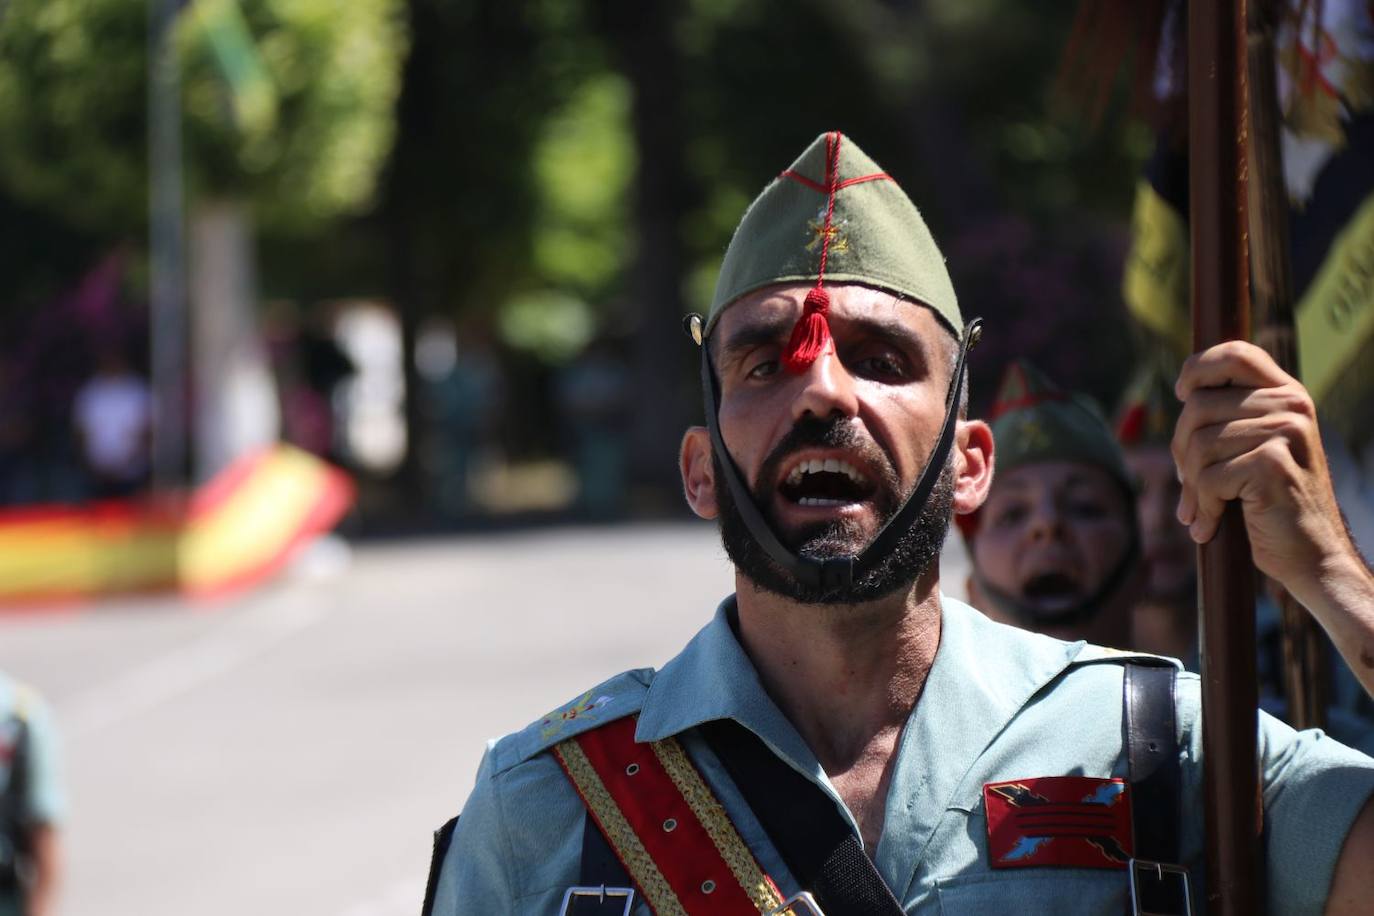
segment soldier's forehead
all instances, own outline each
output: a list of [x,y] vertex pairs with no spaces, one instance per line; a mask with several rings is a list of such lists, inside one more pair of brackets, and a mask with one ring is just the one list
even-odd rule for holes
[[[903,327],[923,335],[944,329],[930,308],[891,292],[858,284],[828,284],[826,288],[830,296],[829,319],[837,325],[855,322],[863,322],[878,328],[885,327],[895,330]],[[766,288],[742,297],[722,313],[718,323],[727,331],[745,325],[794,319],[801,312],[806,294],[812,287],[809,283]]]

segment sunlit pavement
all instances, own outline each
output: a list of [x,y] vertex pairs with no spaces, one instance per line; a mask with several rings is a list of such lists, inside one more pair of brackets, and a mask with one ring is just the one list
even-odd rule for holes
[[[46,692],[62,725],[71,814],[67,827],[68,875],[61,912],[70,916],[219,916],[225,914],[375,916],[418,913],[433,828],[457,811],[470,786],[486,739],[519,727],[620,669],[663,664],[704,624],[733,581],[712,527],[705,523],[543,531],[358,547],[350,565],[329,578],[297,577],[238,601],[205,608],[159,598],[109,604],[79,611],[0,616],[0,666]],[[946,590],[962,592],[962,558],[951,552],[946,563]]]

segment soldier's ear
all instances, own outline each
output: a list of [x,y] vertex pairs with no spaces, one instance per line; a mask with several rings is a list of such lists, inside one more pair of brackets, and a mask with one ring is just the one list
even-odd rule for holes
[[682,440],[680,454],[680,469],[687,503],[695,514],[704,519],[714,519],[719,515],[709,433],[705,427],[695,426],[688,429]]
[[994,463],[994,440],[989,424],[979,420],[959,421],[956,433],[956,458],[953,503],[954,513],[962,515],[976,511],[986,499],[992,483]]

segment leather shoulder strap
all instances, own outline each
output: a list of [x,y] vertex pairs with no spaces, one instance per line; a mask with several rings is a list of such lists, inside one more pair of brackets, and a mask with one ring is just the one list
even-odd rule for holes
[[755,860],[719,802],[675,739],[647,743],[634,742],[636,719],[628,716],[556,744],[554,753],[610,847],[656,915],[709,913],[724,916],[753,916],[773,910],[783,902],[779,891]]
[[734,721],[722,720],[701,725],[701,730],[802,888],[810,890],[827,916],[898,916],[905,913],[829,796],[777,756],[757,736]]
[[[1132,798],[1135,859],[1179,866],[1179,837],[1181,814],[1181,771],[1176,724],[1175,688],[1177,671],[1175,666],[1133,662],[1125,664],[1123,686],[1123,734]],[[1185,885],[1145,868],[1137,872],[1141,912],[1185,913],[1183,896]]]
[[1133,789],[1135,857],[1163,863],[1177,863],[1179,854],[1178,840],[1181,797],[1181,777],[1176,726],[1175,699],[1176,670],[1171,666],[1156,666],[1132,662],[1125,665],[1123,692],[1123,724],[1129,780]]

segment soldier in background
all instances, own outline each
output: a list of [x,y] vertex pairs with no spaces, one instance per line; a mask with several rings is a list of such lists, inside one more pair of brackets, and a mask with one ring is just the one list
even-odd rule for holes
[[1062,390],[1031,365],[1020,360],[1006,369],[990,419],[996,447],[996,472],[987,501],[977,512],[955,517],[968,545],[972,566],[968,589],[971,604],[996,620],[1064,639],[1084,639],[1101,645],[1125,647],[1131,644],[1131,614],[1143,575],[1132,478],[1099,410],[1088,397]]
[[1142,561],[1144,569],[1140,599],[1133,612],[1131,646],[1142,650],[1183,660],[1188,670],[1197,671],[1196,547],[1176,515],[1182,491],[1170,445],[1182,406],[1173,391],[1178,366],[1169,367],[1152,360],[1143,367],[1128,388],[1119,407],[1115,427],[1125,463],[1136,490],[1136,507],[1140,528]]
[[54,735],[46,706],[33,691],[0,673],[0,916],[48,916],[55,912],[55,899],[60,877],[59,826],[66,808],[58,776]]

